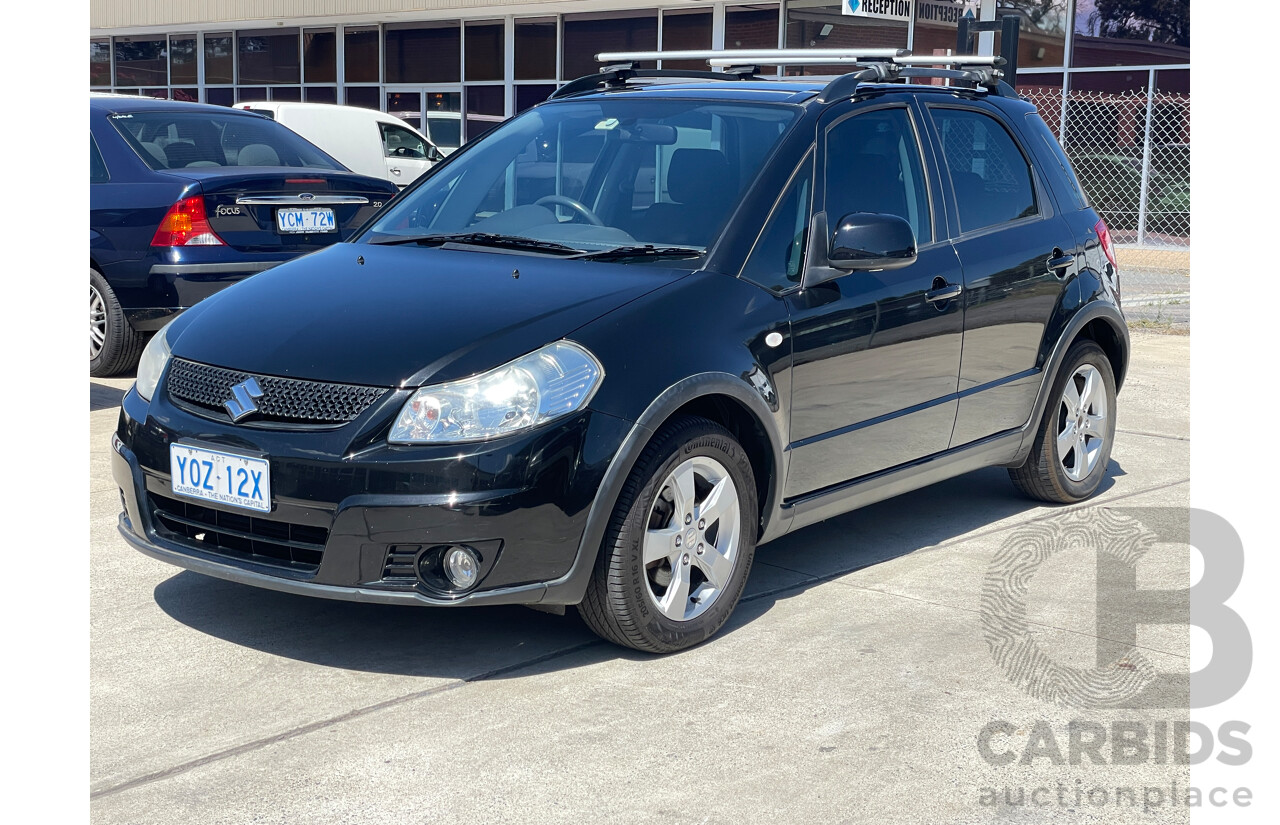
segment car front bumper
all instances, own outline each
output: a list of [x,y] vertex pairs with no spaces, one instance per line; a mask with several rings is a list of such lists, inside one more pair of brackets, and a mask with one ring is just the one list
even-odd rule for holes
[[[123,401],[118,429],[112,440],[112,470],[123,501],[118,530],[132,546],[151,557],[210,576],[281,591],[351,601],[429,605],[575,603],[581,596],[583,566],[595,561],[581,546],[592,506],[632,425],[622,419],[588,410],[546,426],[488,443],[423,447],[390,446],[376,438],[360,450],[352,448],[403,402],[401,391],[350,424],[332,430],[304,431],[239,426],[199,417],[168,402],[163,380],[150,404],[131,389]],[[170,489],[169,444],[178,441],[265,455],[270,463],[271,512],[260,514],[177,495]],[[476,548],[482,559],[479,584],[467,593],[448,592],[418,573],[418,561],[436,548],[458,544]]]

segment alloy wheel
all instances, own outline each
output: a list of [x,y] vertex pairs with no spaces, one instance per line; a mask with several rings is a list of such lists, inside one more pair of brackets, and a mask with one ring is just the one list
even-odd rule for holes
[[1087,363],[1081,365],[1066,383],[1060,404],[1057,433],[1057,456],[1067,477],[1073,481],[1082,481],[1094,470],[1104,450],[1107,428],[1107,394],[1101,374],[1095,366]]
[[90,356],[91,360],[98,357],[105,343],[107,328],[107,315],[105,302],[99,291],[91,283],[90,290]]
[[731,579],[740,552],[741,516],[738,490],[727,469],[716,460],[705,456],[695,456],[678,465],[664,481],[651,509],[643,542],[643,559],[648,595],[659,611],[672,621],[690,621],[705,612],[720,596]]

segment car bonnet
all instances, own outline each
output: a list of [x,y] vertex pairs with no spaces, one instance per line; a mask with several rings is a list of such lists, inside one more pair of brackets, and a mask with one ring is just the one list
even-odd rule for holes
[[338,244],[254,276],[202,302],[174,323],[172,345],[174,357],[248,372],[363,385],[408,386],[451,380],[489,369],[560,338],[624,304],[689,274],[692,269],[571,260],[547,256],[408,246]]

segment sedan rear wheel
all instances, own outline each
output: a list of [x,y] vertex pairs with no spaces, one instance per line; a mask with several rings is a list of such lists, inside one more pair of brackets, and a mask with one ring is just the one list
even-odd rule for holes
[[598,557],[593,577],[579,611],[590,628],[603,638],[645,652],[672,652],[698,643],[713,635],[727,620],[742,593],[754,553],[758,514],[753,470],[746,454],[729,431],[707,419],[688,417],[665,426],[648,445],[624,485]]
[[136,368],[147,336],[133,330],[126,318],[113,290],[100,273],[91,268],[90,273],[90,372],[92,377],[107,377]]

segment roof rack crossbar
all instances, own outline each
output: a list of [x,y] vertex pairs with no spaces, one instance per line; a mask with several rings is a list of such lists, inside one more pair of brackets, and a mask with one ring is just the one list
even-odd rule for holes
[[909,50],[892,48],[873,48],[859,49],[846,48],[842,49],[768,49],[690,50],[617,52],[597,53],[596,58],[600,64],[666,60],[705,60],[720,59],[732,61],[736,64],[761,63],[775,64],[782,63],[801,63],[814,60],[838,57],[865,59],[881,59],[905,56],[910,54]]
[[[552,100],[592,91],[624,88],[631,79],[648,78],[729,81],[759,78],[760,65],[841,65],[853,70],[830,81],[818,96],[823,102],[852,97],[861,83],[883,83],[908,78],[941,78],[969,83],[994,95],[1009,96],[1017,94],[1003,81],[1007,59],[1003,56],[962,54],[950,55],[913,55],[906,49],[882,48],[878,49],[765,49],[604,52],[595,55],[601,63],[600,72],[573,80],[554,92]],[[634,68],[637,63],[662,60],[706,60],[709,65],[726,71],[712,71]]]

